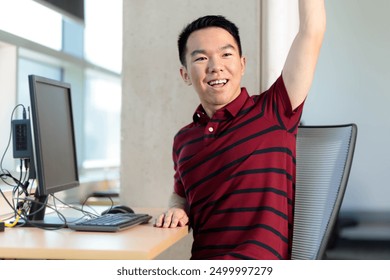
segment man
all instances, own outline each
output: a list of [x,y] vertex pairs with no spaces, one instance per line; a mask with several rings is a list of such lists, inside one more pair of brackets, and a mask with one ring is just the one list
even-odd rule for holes
[[292,231],[295,183],[295,140],[304,102],[311,85],[325,30],[325,9],[323,0],[299,0],[300,28],[290,50],[281,75],[270,89],[260,95],[250,96],[240,83],[245,71],[246,59],[242,55],[241,45],[237,27],[222,16],[208,16],[197,19],[183,30],[178,41],[180,58],[182,65],[180,72],[185,83],[193,86],[201,102],[194,115],[193,122],[181,129],[174,138],[173,155],[175,171],[175,184],[170,203],[170,209],[156,220],[156,227],[170,228],[190,224],[193,230],[192,259],[289,259],[291,255]]

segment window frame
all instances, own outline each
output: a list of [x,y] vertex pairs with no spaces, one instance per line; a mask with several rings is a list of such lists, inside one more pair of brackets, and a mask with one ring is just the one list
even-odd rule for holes
[[[119,81],[119,87],[121,87],[121,73],[119,73],[95,64],[85,59],[83,55],[66,52],[67,51],[53,49],[32,41],[7,32],[0,29],[0,58],[5,49],[9,48],[15,51],[15,55],[10,59],[16,73],[12,74],[11,80],[8,84],[14,85],[14,89],[6,90],[14,93],[7,94],[7,102],[3,102],[1,109],[7,107],[6,112],[11,111],[17,105],[18,97],[18,82],[19,70],[17,66],[20,58],[26,59],[60,68],[63,73],[62,79],[71,83],[75,76],[79,75],[77,83],[79,88],[74,90],[72,85],[72,91],[77,91],[79,92],[73,95],[75,100],[72,103],[84,105],[85,101],[84,98],[85,94],[86,72],[91,71],[97,72],[104,76],[111,77]],[[105,164],[91,168],[85,168],[83,162],[83,150],[84,140],[83,125],[76,127],[78,157],[81,183],[85,184],[89,184],[93,182],[104,182],[104,187],[107,187],[107,180],[114,182],[112,185],[116,188],[119,180],[120,157],[117,164]],[[84,107],[76,105],[77,109],[74,113],[82,118],[84,114]],[[2,123],[9,123],[11,116],[7,113],[0,115]],[[5,160],[9,162],[13,160],[12,155],[12,147],[9,146]],[[2,156],[6,147],[2,145],[0,152]],[[5,185],[0,181],[0,188],[4,189]],[[0,74],[5,73],[0,64]],[[0,85],[0,91],[5,90]],[[8,133],[4,133],[6,134],[8,139]],[[73,73],[78,72],[78,74]]]

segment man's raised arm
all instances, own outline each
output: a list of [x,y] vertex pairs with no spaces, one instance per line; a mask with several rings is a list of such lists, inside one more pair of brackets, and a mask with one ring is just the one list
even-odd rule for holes
[[292,44],[284,66],[282,74],[290,100],[293,109],[299,106],[305,99],[310,89],[313,79],[316,66],[326,27],[326,17],[324,0],[299,0],[299,13],[300,23],[299,30]]

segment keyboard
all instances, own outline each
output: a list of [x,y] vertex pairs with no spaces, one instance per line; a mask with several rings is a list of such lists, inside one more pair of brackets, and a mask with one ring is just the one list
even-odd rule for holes
[[74,223],[69,223],[68,226],[71,229],[78,231],[85,231],[108,232],[115,232],[120,231],[131,228],[137,225],[147,223],[153,217],[147,214],[133,213],[117,214],[107,214],[100,216],[84,220]]

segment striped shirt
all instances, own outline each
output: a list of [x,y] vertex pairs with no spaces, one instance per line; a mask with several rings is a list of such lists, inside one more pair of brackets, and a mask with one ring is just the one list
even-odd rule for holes
[[240,95],[228,105],[215,112],[211,120],[200,105],[196,111],[192,123],[182,128],[174,138],[173,157],[175,172],[175,193],[187,199],[189,216],[194,238],[192,249],[192,259],[289,259],[291,254],[293,211],[293,202],[295,186],[295,154],[297,129],[303,109],[303,103],[293,112],[282,77],[281,75],[270,88],[261,95],[249,96],[245,88],[242,88]]

